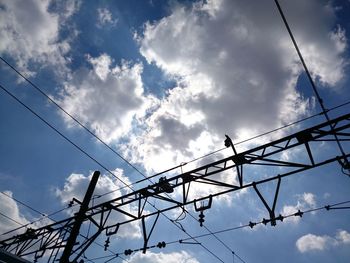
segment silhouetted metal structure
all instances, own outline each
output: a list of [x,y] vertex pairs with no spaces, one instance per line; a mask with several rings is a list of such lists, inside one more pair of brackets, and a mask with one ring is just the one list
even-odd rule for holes
[[[75,222],[71,229],[70,234],[68,238],[61,257],[60,259],[60,263],[64,263],[69,262],[70,257],[77,238],[79,234],[80,228],[82,224],[85,220],[85,215],[88,209],[89,204],[99,177],[101,172],[95,171],[93,175],[87,190],[84,198],[81,204],[79,211],[76,215],[75,218]],[[77,257],[81,257],[80,256],[82,252],[77,254]]]
[[[274,214],[282,179],[290,175],[299,173],[334,162],[339,162],[342,169],[349,169],[348,153],[336,157],[332,151],[322,151],[322,144],[350,141],[350,113],[337,118],[266,144],[238,153],[230,138],[226,136],[225,145],[232,148],[234,154],[230,156],[169,178],[162,177],[157,183],[129,193],[109,201],[87,208],[81,208],[81,213],[55,223],[36,229],[28,229],[25,233],[7,239],[0,242],[0,248],[20,256],[32,255],[35,260],[43,256],[48,251],[48,262],[54,262],[60,255],[60,250],[70,244],[69,238],[72,234],[77,221],[81,222],[90,221],[94,227],[91,231],[91,235],[84,238],[79,237],[79,243],[75,243],[68,256],[72,258],[72,262],[76,262],[84,252],[100,234],[104,233],[107,237],[107,248],[110,236],[118,234],[120,226],[139,220],[142,224],[143,238],[143,253],[147,250],[150,237],[159,217],[160,213],[193,204],[199,215],[199,222],[201,226],[204,222],[204,211],[212,206],[212,201],[215,197],[248,188],[253,188],[269,213],[269,219],[264,219],[264,223],[269,223],[274,226],[279,217]],[[276,189],[273,195],[273,204],[269,204],[259,188],[260,184],[276,181]],[[193,192],[197,184],[204,184],[216,186],[209,195],[195,198]],[[250,166],[258,166],[266,169],[266,178],[255,181],[254,175],[249,173]],[[156,211],[149,211],[145,209],[146,203],[153,200],[162,201],[162,208]],[[149,223],[148,231],[145,223],[147,217],[154,217],[153,223]],[[113,220],[117,214],[122,214],[126,217],[122,220]],[[126,250],[125,255],[131,254],[131,250]],[[290,153],[287,159],[285,153]],[[131,204],[136,209],[130,209]],[[268,176],[267,172],[273,174]]]

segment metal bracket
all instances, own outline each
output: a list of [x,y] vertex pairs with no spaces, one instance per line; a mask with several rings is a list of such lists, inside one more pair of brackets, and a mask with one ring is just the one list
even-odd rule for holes
[[[278,197],[279,190],[281,181],[281,177],[279,175],[275,193],[273,204],[271,209],[269,205],[268,205],[266,201],[258,189],[255,182],[253,182],[253,187],[261,200],[268,211],[270,216],[271,225],[274,226],[276,225],[276,222],[275,209]],[[263,221],[267,222],[265,218]]]
[[243,164],[247,161],[244,155],[238,153],[235,148],[231,138],[227,135],[224,136],[226,137],[225,142],[224,142],[226,147],[231,147],[235,155],[233,157],[232,155],[232,160],[236,165],[236,170],[239,182],[240,187],[242,187],[243,183]]
[[[115,224],[117,225],[111,226],[106,227],[106,236],[110,236],[116,234],[118,232],[119,228],[119,224]],[[113,230],[109,230],[112,228],[114,228]]]
[[151,228],[148,234],[147,233],[145,219],[144,215],[142,218],[142,227],[143,233],[144,245],[142,251],[144,253],[146,253],[146,251],[148,248],[148,242],[151,235],[153,231],[159,217],[160,213],[158,211],[156,218],[153,223]]
[[194,200],[195,211],[198,212],[203,211],[207,209],[211,208],[212,202],[212,195],[209,195],[208,198],[208,203],[205,205],[204,201],[201,201],[200,206],[197,206],[197,202],[199,201]]

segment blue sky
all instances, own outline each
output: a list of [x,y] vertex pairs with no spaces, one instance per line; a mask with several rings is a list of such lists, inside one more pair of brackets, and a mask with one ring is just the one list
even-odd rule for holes
[[[58,104],[139,169],[144,175],[151,175],[221,148],[227,133],[235,143],[315,114],[321,110],[273,1],[208,0],[204,1],[60,1],[14,1],[0,0],[0,55],[40,88]],[[119,188],[123,185],[74,147],[7,94],[0,89],[0,192],[0,212],[21,224],[39,219],[40,215],[13,200],[11,196],[44,213],[48,214],[65,207],[73,197],[82,199],[92,171],[100,170],[102,174],[95,193],[102,194]],[[231,249],[247,262],[349,262],[350,228],[348,210],[309,212],[302,219],[292,218],[274,226],[260,226],[227,232],[218,235],[226,247],[212,236],[201,238],[200,242],[224,262],[241,262],[238,257],[232,257]],[[326,107],[331,108],[349,101],[349,1],[281,1],[282,7]],[[140,174],[74,122],[0,60],[0,84],[12,93],[68,138],[125,181],[131,183],[143,178]],[[343,174],[338,164],[332,164],[286,178],[282,181],[276,213],[287,214],[349,200],[349,177]],[[268,215],[256,193],[251,189],[215,199],[212,208],[205,212],[205,224],[212,232],[259,221]],[[199,245],[174,243],[161,250],[155,249],[125,257],[128,262],[221,262]],[[142,247],[140,225],[134,222],[111,239],[110,249],[116,253]],[[236,146],[239,152],[326,121],[324,115]],[[149,243],[170,242],[188,237],[162,216]],[[188,214],[181,224],[194,237],[208,232]],[[228,149],[182,167],[185,171],[230,155],[232,151]],[[278,170],[251,167],[248,175],[257,180],[278,174]],[[319,158],[339,155],[339,150],[331,143],[314,150]],[[0,215],[0,234],[21,225]],[[93,244],[85,254],[89,258],[111,255]],[[215,187],[195,188],[193,196],[197,198],[215,191]],[[331,119],[349,112],[349,105],[329,112]],[[287,152],[283,158],[304,160],[297,152]],[[261,188],[271,198],[275,187],[272,183]],[[67,210],[54,216],[55,220],[67,218],[73,211]],[[180,211],[167,212],[170,218],[176,219]],[[166,174],[168,178],[182,172],[178,169]],[[35,224],[36,228],[50,221],[45,219]],[[103,200],[125,193],[116,191]],[[235,175],[231,173],[225,180],[231,183]],[[97,241],[103,244],[106,237],[101,235]],[[135,190],[150,183],[135,185]],[[193,207],[187,209],[197,218]],[[349,144],[344,144],[345,151],[349,153]],[[84,225],[81,231],[86,232],[89,225]],[[124,262],[119,257],[111,262]],[[158,200],[155,206],[164,207]]]

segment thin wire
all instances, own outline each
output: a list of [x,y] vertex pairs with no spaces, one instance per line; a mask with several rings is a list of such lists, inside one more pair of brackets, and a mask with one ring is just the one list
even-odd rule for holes
[[65,210],[70,207],[63,208],[59,210],[49,214],[44,214],[25,203],[2,191],[0,193],[11,199],[29,209],[42,216],[40,217],[42,218],[37,219],[26,224],[21,224],[21,226],[19,227],[3,233],[1,234],[0,235],[5,235],[18,230],[22,228],[27,228],[27,226],[28,226],[43,220],[43,219],[47,218],[53,221],[55,220],[51,218],[52,216],[57,214]]
[[48,215],[46,215],[36,220],[30,222],[19,227],[3,233],[1,234],[0,235],[0,236],[9,234],[10,233],[14,232],[23,228],[27,228],[29,225],[33,225],[33,224],[43,220],[46,218],[50,218],[48,219],[52,220],[50,217],[63,211],[67,209],[68,208],[64,208],[60,210],[59,210]]
[[[27,204],[19,200],[12,197],[12,196],[4,194],[8,197],[12,199],[16,202],[24,206],[37,213],[41,215],[45,214],[41,212]],[[4,214],[0,212],[0,216],[1,215],[14,222],[22,226],[20,228],[26,227],[28,225],[32,223],[24,224],[23,224]],[[104,246],[95,241],[92,243],[100,247],[104,248]],[[2,235],[12,232],[17,230],[18,229],[14,229],[3,234]],[[86,239],[89,238],[81,234],[78,234],[82,237]],[[114,255],[116,254],[112,252],[112,251],[108,249],[108,251]],[[56,222],[54,219],[50,218],[49,219],[51,220],[55,222]],[[67,209],[65,208],[63,209],[59,210],[61,211]],[[45,215],[45,217],[48,217],[50,215]],[[124,260],[128,262],[127,260],[121,257]],[[53,214],[59,212],[58,210],[57,212],[51,214]],[[0,193],[4,193],[3,194],[5,193],[1,192]],[[86,258],[85,255],[84,257]]]
[[[264,136],[275,132],[286,128],[297,124],[324,114],[321,112],[316,114],[315,114],[285,125],[266,132],[260,134],[238,142],[233,143],[234,146],[236,146],[247,142]],[[181,167],[190,163],[194,162],[211,155],[224,150],[228,148],[226,147],[219,149],[205,155],[201,156],[189,161],[183,163],[178,166],[176,166],[176,168]],[[347,101],[334,107],[333,107],[328,110],[328,112],[335,110],[350,104],[350,100]],[[113,190],[112,190],[101,195],[97,196],[97,198],[103,197],[104,196],[124,189],[128,187],[124,186],[117,189]],[[153,175],[153,176],[148,177],[132,183],[128,185],[133,186],[148,179],[155,177],[157,175]],[[157,174],[158,175],[161,173]]]
[[[128,185],[115,175],[108,169],[91,156],[68,138],[60,132],[45,120],[30,108],[21,101],[15,96],[11,93],[5,88],[1,85],[0,86],[6,93],[12,97],[18,102],[30,111],[36,116],[40,119],[46,124],[53,129],[60,135],[76,147],[82,152],[97,163],[103,168],[114,176],[119,180],[126,185]],[[176,224],[169,218],[166,216],[167,220],[168,219],[178,227],[183,230],[182,228],[181,228]],[[209,250],[206,250],[213,255],[214,255],[219,259],[218,257]],[[227,245],[223,243],[225,242],[220,241],[226,248],[227,246]],[[213,233],[208,229],[207,229],[210,233],[211,234]],[[153,207],[158,210],[154,205]],[[144,176],[146,176],[142,174],[143,173],[140,173]],[[215,237],[219,240],[221,240],[217,238],[218,237]],[[232,252],[232,249],[229,250]],[[348,103],[344,103],[344,105],[346,104]],[[132,189],[131,187],[128,188]],[[148,180],[150,180],[149,177]]]
[[46,215],[37,210],[18,200],[10,195],[6,193],[1,191],[0,193],[11,199],[12,199],[17,202],[26,207],[39,214],[42,216],[44,216]]
[[[182,163],[181,164],[161,172],[155,174],[151,176],[147,177],[134,165],[125,158],[119,153],[110,146],[98,136],[71,114],[68,112],[54,100],[48,95],[37,85],[30,80],[23,74],[6,60],[0,56],[0,60],[2,61],[15,72],[27,82],[35,89],[68,116],[91,135],[120,158],[141,175],[145,178],[128,185],[124,183],[125,187],[118,189],[119,190],[123,189],[129,186],[132,186],[139,183],[144,182],[148,178],[152,178],[181,167],[189,163],[191,163],[214,154],[218,152],[223,151],[226,147],[219,149],[196,158],[190,161]],[[239,142],[233,145],[237,145],[260,137],[290,126],[306,120],[324,113],[322,113],[311,116],[303,119],[299,121],[294,122],[273,130]],[[343,104],[345,105],[350,103],[350,102]],[[112,191],[106,194],[114,192]]]
[[[183,163],[175,167],[169,169],[160,173],[147,177],[139,170],[132,164],[106,143],[89,129],[73,116],[58,104],[49,96],[41,89],[22,74],[14,67],[5,60],[4,58],[0,57],[0,59],[31,85],[51,102],[72,119],[94,137],[123,160],[145,178],[136,182],[132,184],[128,185],[110,171],[95,159],[70,140],[56,129],[35,113],[28,107],[21,102],[15,97],[6,90],[4,90],[8,93],[29,110],[52,128],[67,140],[70,142],[91,159],[91,158],[96,162],[103,168],[111,173],[115,177],[126,185],[124,188],[136,184],[157,176],[164,173],[175,169],[187,164],[188,163],[196,161],[200,159],[216,153],[227,148],[222,148],[215,151],[194,159],[186,163]],[[304,119],[284,126],[271,131],[251,138],[237,143],[235,145],[257,138],[276,131],[282,129],[321,114],[317,114],[318,115],[311,116]],[[320,113],[328,116],[324,108],[322,103],[321,104],[323,111],[324,112]],[[315,91],[317,96],[318,95],[318,99],[322,102],[320,98],[318,94],[315,86]],[[216,237],[222,244],[228,248],[226,244]],[[112,191],[105,194],[104,195],[114,192]],[[339,140],[336,141],[340,144]],[[211,230],[207,229],[209,232]],[[230,249],[232,253],[233,251]]]
[[[289,214],[282,216],[283,219],[297,216],[301,217],[301,215],[317,211],[324,210],[329,211],[334,209],[333,207],[341,205],[350,203],[350,199],[346,201],[335,203],[331,205],[327,205],[302,211],[298,210],[297,212]],[[219,234],[233,231],[245,228],[252,228],[257,225],[261,224],[266,225],[266,220],[261,220],[263,221],[256,222],[254,223],[250,222],[247,224],[232,227],[212,232],[214,233],[212,234]],[[167,242],[164,244],[169,245],[177,243],[183,243],[188,240],[193,240],[190,238],[185,238],[183,239],[175,240]],[[201,238],[206,237],[212,235],[211,233],[206,233],[208,234],[203,234],[194,236],[194,238]],[[135,252],[138,251],[142,251],[143,247],[139,249],[131,250]],[[158,246],[156,245],[152,245],[154,246],[150,246],[150,248],[154,248]],[[244,262],[243,260],[238,257],[242,262]]]
[[77,119],[72,115],[68,112],[56,102],[41,89],[35,84],[26,77],[13,66],[2,57],[0,55],[0,60],[1,60],[14,71],[20,76],[34,88],[50,101],[52,103],[68,116],[91,135],[99,141],[118,156],[131,167],[139,173],[141,173],[136,167],[115,150],[106,143],[98,136],[89,129]]
[[0,235],[5,235],[18,230],[25,227],[26,228],[28,226],[43,220],[46,218],[51,219],[49,220],[55,221],[51,217],[63,211],[73,207],[77,205],[78,204],[73,204],[72,206],[68,206],[59,210],[56,211],[49,214],[44,214],[30,206],[17,199],[10,195],[6,194],[6,193],[1,191],[0,193],[4,195],[18,203],[41,215],[41,218],[34,220],[15,229],[5,232],[1,234]]
[[10,220],[11,221],[12,221],[22,226],[23,226],[23,224],[12,218],[6,215],[1,212],[0,211],[0,215]]
[[[300,60],[303,66],[309,80],[311,84],[313,91],[315,94],[322,110],[325,117],[327,121],[331,121],[330,120],[329,116],[327,112],[328,112],[323,103],[323,101],[318,91],[315,83],[313,79],[312,78],[307,66],[301,53],[297,43],[290,28],[282,9],[278,1],[279,0],[274,0],[279,12],[287,30],[295,48],[298,54]],[[336,140],[337,144],[342,155],[343,156],[345,156],[345,152],[337,136],[334,132],[334,136]],[[333,131],[333,127],[331,124],[331,128]]]
[[[118,177],[106,167],[101,163],[94,158],[80,147],[62,133],[48,122],[42,117],[33,110],[19,99],[13,94],[0,84],[0,88],[2,89],[10,96],[27,109],[47,125],[51,128],[62,137],[74,146],[80,151],[112,175],[132,190],[133,190],[133,188],[127,185],[123,180]],[[215,257],[220,261],[224,263],[217,255],[208,249],[208,248],[201,244],[201,245],[204,249]],[[169,221],[179,228],[179,226],[175,223],[167,216],[163,213],[161,214],[166,217]],[[146,202],[148,203],[158,211],[160,210],[157,208],[148,201]],[[190,234],[186,232],[186,233],[190,238],[191,236]],[[141,174],[144,176],[142,173]]]
[[[323,112],[319,112],[319,113],[309,116],[293,122],[287,124],[263,133],[254,136],[247,139],[242,140],[238,142],[233,143],[234,146],[236,146],[253,140],[264,136],[275,132],[289,127],[300,123],[313,118],[323,115]],[[184,162],[179,165],[164,171],[129,184],[129,186],[133,186],[137,184],[145,181],[152,178],[169,171],[173,170],[177,168],[181,168],[186,165],[212,155],[219,152],[224,150],[228,148],[227,147],[223,147],[207,154],[200,156],[188,161]],[[329,109],[328,108],[328,112],[335,110],[350,104],[350,100],[347,101]],[[126,188],[126,186],[123,186],[123,187],[113,190],[99,196],[100,197],[110,194],[114,192],[119,191]]]
[[[148,177],[143,174],[140,170],[105,142],[98,136],[83,124],[76,118],[68,112],[54,100],[49,96],[37,85],[31,81],[18,70],[2,57],[0,56],[1,60],[21,77],[26,81],[34,88],[51,102],[74,121],[91,135],[99,141],[110,150],[124,161],[137,172],[145,178],[128,185],[123,182],[125,186],[116,190],[111,191],[105,194],[106,195],[125,188],[145,181],[149,179],[160,175],[183,166],[187,164],[209,156],[226,149],[226,147],[216,150],[212,152],[196,158],[192,160],[166,170]],[[296,124],[314,117],[325,113],[325,109],[323,108],[323,112],[303,119],[286,125],[281,127],[259,135],[253,137],[236,143],[234,145],[242,144],[243,143],[260,137],[277,131]],[[116,175],[110,172],[113,176],[120,180]],[[108,170],[99,163],[98,164],[104,169]],[[341,105],[349,104],[350,102],[345,103]],[[276,4],[279,6],[278,1]],[[290,32],[288,24],[287,25]],[[299,50],[297,47],[296,45],[297,50]],[[316,86],[315,88],[317,93]],[[311,82],[312,80],[310,76]]]
[[81,152],[104,169],[118,180],[124,184],[127,185],[123,180],[118,177],[106,167],[75,143],[56,128],[47,121],[37,113],[24,103],[8,90],[3,86],[0,83],[0,88],[19,103],[33,114],[62,137],[63,138],[71,144]]

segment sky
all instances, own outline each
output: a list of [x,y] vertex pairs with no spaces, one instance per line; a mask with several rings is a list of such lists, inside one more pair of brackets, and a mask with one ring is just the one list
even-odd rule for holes
[[[197,158],[223,148],[226,133],[236,143],[311,116],[317,116],[238,145],[237,150],[241,152],[326,121],[320,106],[273,0],[252,1],[232,0],[183,1],[175,0],[122,1],[0,0],[0,85],[28,107],[24,107],[1,88],[0,93],[0,240],[11,236],[2,234],[33,221],[32,227],[39,227],[72,215],[75,209],[66,209],[48,219],[33,210],[47,215],[66,207],[73,197],[82,200],[93,171],[101,170],[101,176],[95,190],[95,196],[114,191],[95,201],[91,205],[123,195],[131,190],[116,190],[124,185],[116,177],[129,184],[154,174],[186,162],[189,163],[162,175],[168,178],[231,155],[232,149],[225,149],[205,158]],[[269,224],[235,230],[197,239],[203,245],[174,242],[161,249],[156,248],[113,259],[109,262],[185,262],[189,263],[232,262],[350,262],[350,213],[345,210],[322,210],[287,219],[273,227]],[[281,0],[280,3],[324,104],[327,110],[350,101],[349,77],[350,1],[299,0],[291,1]],[[338,162],[282,179],[276,213],[284,215],[349,200],[350,177],[342,173]],[[205,211],[205,227],[199,227],[198,214],[191,205],[185,215],[179,209],[165,213],[172,220],[183,217],[180,225],[192,236],[233,228],[268,218],[268,212],[253,189],[247,189],[214,198],[212,207]],[[143,242],[140,222],[134,222],[122,228],[111,240],[109,249],[115,253],[142,248]],[[150,238],[150,244],[176,241],[189,237],[161,215]],[[93,243],[84,255],[94,262],[104,262],[114,255]],[[279,174],[278,169],[253,167],[248,169],[248,180],[259,180]],[[318,158],[339,156],[339,149],[333,143],[325,143],[314,150]],[[195,187],[192,198],[199,198],[219,190],[216,186]],[[328,112],[332,119],[350,112],[349,104]],[[306,158],[298,150],[284,153],[285,160],[302,160]],[[269,198],[274,195],[275,181],[260,188]],[[221,174],[221,180],[234,181],[236,174]],[[147,186],[149,182],[133,185],[133,191]],[[5,60],[28,79],[23,78],[7,65]],[[96,241],[103,245],[107,237],[102,234]],[[161,209],[165,205],[158,200],[152,204]],[[75,122],[72,117],[93,133],[95,137]],[[80,231],[87,233],[89,226],[86,222]],[[349,144],[343,143],[344,151],[349,153]],[[116,221],[125,219],[124,215],[116,215]],[[90,158],[65,139],[80,147]],[[146,211],[155,211],[151,205],[146,205]],[[37,118],[29,108],[43,119]],[[11,233],[21,233],[22,229]]]

